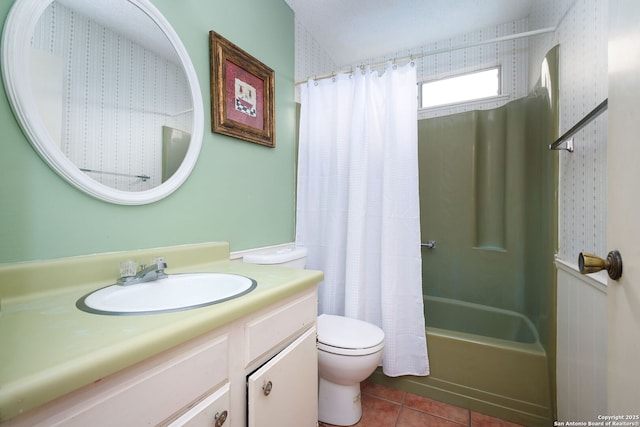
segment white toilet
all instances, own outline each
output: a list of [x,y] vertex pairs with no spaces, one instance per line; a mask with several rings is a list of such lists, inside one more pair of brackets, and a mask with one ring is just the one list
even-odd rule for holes
[[384,342],[384,333],[378,326],[359,320],[340,316],[321,314],[318,318],[318,366],[320,379],[319,384],[319,421],[340,426],[348,426],[357,423],[362,416],[360,385],[377,367],[382,357]]
[[[362,413],[361,404],[360,383],[376,369],[382,357],[384,342],[384,333],[378,326],[359,320],[336,315],[321,314],[318,318],[318,359],[319,385],[318,420],[326,423],[341,426],[353,425],[360,420]],[[243,261],[249,263],[281,266],[293,268],[304,268],[306,263],[307,248],[291,246],[289,247],[244,256]]]

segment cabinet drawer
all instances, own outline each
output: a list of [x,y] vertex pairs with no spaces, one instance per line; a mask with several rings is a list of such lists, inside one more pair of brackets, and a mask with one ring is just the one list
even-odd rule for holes
[[226,335],[194,348],[129,381],[113,395],[109,396],[98,405],[83,412],[78,418],[81,426],[96,425],[96,420],[100,420],[102,426],[156,424],[192,402],[196,396],[201,396],[228,378],[228,340]]
[[11,420],[8,425],[25,426],[101,427],[157,425],[192,403],[195,399],[208,393],[228,380],[228,359],[229,343],[228,336],[218,334],[211,337],[204,336],[178,349],[174,349],[119,372],[97,383],[66,396],[27,418]]
[[315,291],[299,297],[275,309],[271,309],[268,313],[259,316],[247,322],[246,327],[245,367],[266,356],[270,353],[275,353],[291,341],[301,332],[317,322],[317,300]]
[[227,426],[231,425],[229,411],[230,405],[229,388],[229,383],[226,384],[193,407],[180,417],[166,427],[198,427]]

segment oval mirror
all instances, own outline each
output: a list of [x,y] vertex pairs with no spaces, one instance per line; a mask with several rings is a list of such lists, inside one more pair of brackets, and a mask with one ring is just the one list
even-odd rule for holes
[[16,0],[7,18],[2,37],[2,74],[9,99],[15,115],[30,143],[51,168],[71,184],[97,198],[113,203],[133,205],[151,203],[169,195],[185,181],[196,163],[202,142],[203,109],[200,89],[195,71],[187,52],[171,25],[148,0]]

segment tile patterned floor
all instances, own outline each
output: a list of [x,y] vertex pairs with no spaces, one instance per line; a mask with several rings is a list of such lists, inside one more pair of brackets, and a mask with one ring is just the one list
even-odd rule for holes
[[[519,425],[475,412],[426,398],[399,390],[390,388],[370,382],[365,382],[361,384],[363,416],[355,426],[360,427],[459,427],[463,426],[470,427],[520,427]],[[320,423],[320,427],[334,427],[330,424]]]

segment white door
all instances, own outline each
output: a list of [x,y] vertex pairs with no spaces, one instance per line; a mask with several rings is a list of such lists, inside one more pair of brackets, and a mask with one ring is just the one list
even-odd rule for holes
[[315,326],[305,333],[248,377],[247,383],[248,403],[248,427],[317,427],[317,410],[318,394],[316,330]]
[[608,249],[619,249],[623,262],[623,272],[620,281],[608,281],[608,407],[610,415],[636,416],[640,415],[640,0],[611,0],[609,14],[610,25],[608,51],[609,82],[608,135]]

